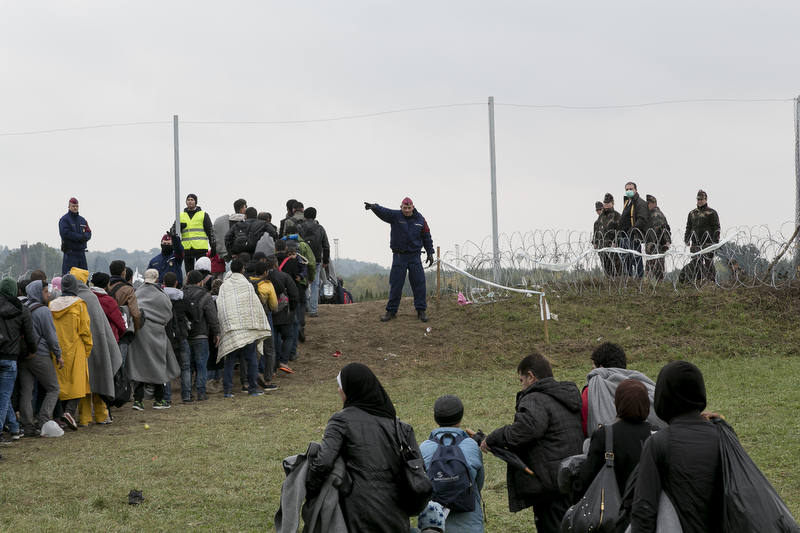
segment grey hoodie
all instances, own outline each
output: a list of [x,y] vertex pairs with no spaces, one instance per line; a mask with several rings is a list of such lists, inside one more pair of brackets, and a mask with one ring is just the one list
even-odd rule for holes
[[25,304],[31,311],[31,316],[35,332],[37,336],[37,347],[36,354],[47,356],[52,352],[57,359],[61,357],[61,350],[54,324],[52,314],[43,298],[43,281],[37,280],[27,285],[26,289],[27,297]]

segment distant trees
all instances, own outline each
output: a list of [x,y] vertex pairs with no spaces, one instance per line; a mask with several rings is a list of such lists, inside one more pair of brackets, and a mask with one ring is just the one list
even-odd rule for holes
[[41,270],[45,272],[49,279],[54,276],[61,276],[62,252],[44,243],[39,242],[28,246],[27,251],[27,272],[22,270],[22,258],[21,249],[8,250],[0,267],[0,271],[4,276],[8,276],[16,278],[21,278],[28,272],[35,270]]

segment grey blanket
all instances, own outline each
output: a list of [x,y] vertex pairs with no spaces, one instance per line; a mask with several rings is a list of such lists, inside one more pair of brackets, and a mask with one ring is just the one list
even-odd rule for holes
[[139,308],[145,311],[146,319],[145,323],[138,331],[129,347],[126,362],[126,371],[131,380],[144,383],[165,383],[180,375],[180,368],[165,330],[165,326],[172,318],[172,307],[171,300],[157,285],[146,283],[137,288],[135,293]]
[[306,453],[284,458],[283,465],[287,477],[281,488],[280,506],[275,517],[275,528],[278,533],[296,533],[299,529],[301,515],[304,524],[303,533],[349,533],[339,503],[339,489],[346,475],[344,461],[341,457],[337,458],[332,471],[323,484],[319,495],[303,503],[306,498],[305,484],[309,467],[319,451],[320,447],[319,443],[311,442]]
[[86,302],[90,320],[90,326],[93,344],[88,360],[90,388],[92,392],[108,396],[115,396],[114,377],[122,363],[122,358],[112,330],[107,318],[97,297],[87,285],[78,279],[77,283],[78,287],[77,296]]
[[651,404],[650,413],[647,420],[655,430],[667,427],[666,423],[656,416],[653,406],[655,383],[642,373],[632,370],[617,368],[594,368],[587,376],[589,407],[587,421],[587,432],[589,437],[600,424],[607,425],[613,424],[616,418],[616,409],[614,399],[616,389],[619,384],[626,379],[636,379],[645,384]]

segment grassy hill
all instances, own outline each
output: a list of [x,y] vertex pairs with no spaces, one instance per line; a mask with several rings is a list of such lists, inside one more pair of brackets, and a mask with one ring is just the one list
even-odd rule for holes
[[[295,374],[277,376],[278,392],[250,399],[238,392],[231,401],[214,394],[208,402],[183,405],[177,400],[169,411],[153,411],[148,401],[144,412],[131,411],[130,404],[114,412],[115,422],[108,427],[94,425],[55,439],[24,439],[1,450],[0,485],[15,489],[3,491],[0,519],[8,530],[140,531],[145,530],[202,531],[272,529],[283,479],[282,458],[305,451],[309,441],[321,439],[329,415],[341,407],[334,378],[343,365],[358,360],[373,368],[395,404],[400,417],[412,423],[421,442],[435,426],[431,409],[436,398],[447,393],[459,394],[465,405],[464,426],[489,431],[512,421],[518,382],[514,371],[520,358],[537,349],[552,359],[557,380],[573,380],[581,387],[590,368],[590,350],[607,339],[624,346],[630,367],[655,378],[662,365],[677,358],[693,361],[705,374],[710,409],[724,414],[748,451],[795,513],[800,515],[800,479],[797,475],[800,437],[798,330],[800,288],[727,292],[717,289],[679,295],[665,288],[655,294],[548,294],[548,302],[559,320],[548,323],[549,343],[545,339],[536,299],[517,297],[499,303],[460,307],[450,300],[429,304],[430,323],[418,322],[410,299],[403,299],[397,320],[380,323],[384,302],[319,307],[320,318],[307,318],[307,342],[301,346]],[[519,532],[535,530],[531,511],[512,515],[507,509],[504,463],[485,455],[486,481],[483,492],[489,532]],[[134,508],[126,504],[130,489],[144,490],[145,504]],[[41,511],[34,519],[31,508]]]

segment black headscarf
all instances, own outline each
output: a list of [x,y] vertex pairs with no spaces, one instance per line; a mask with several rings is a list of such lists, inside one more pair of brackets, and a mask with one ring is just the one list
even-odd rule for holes
[[703,376],[699,368],[693,364],[686,361],[675,361],[664,366],[661,370],[657,379],[654,397],[654,405],[656,416],[669,423],[671,419],[678,415],[697,410],[702,411],[706,406],[706,393]]
[[636,379],[626,379],[617,386],[615,393],[615,405],[618,418],[631,422],[643,422],[648,418],[650,407],[650,402],[646,386],[640,381]]
[[341,370],[341,385],[346,397],[344,407],[356,407],[375,416],[390,418],[396,418],[396,411],[388,395],[375,375],[366,365],[359,363],[350,363]]
[[62,296],[78,296],[78,280],[73,274],[67,274],[62,277],[61,286],[62,284]]

